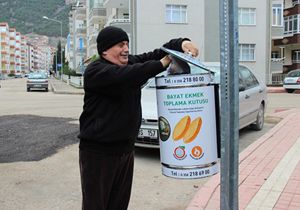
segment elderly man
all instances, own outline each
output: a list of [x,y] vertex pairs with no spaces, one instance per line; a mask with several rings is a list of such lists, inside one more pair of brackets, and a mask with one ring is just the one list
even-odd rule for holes
[[[126,32],[119,28],[109,26],[100,31],[97,38],[97,48],[100,58],[89,65],[86,69],[84,75],[84,87],[85,93],[83,111],[80,117],[80,133],[79,158],[82,192],[83,199],[82,204],[82,209],[86,210],[99,209],[123,210],[127,209],[130,198],[133,174],[134,156],[134,142],[137,137],[141,121],[141,87],[149,78],[153,77],[166,69],[172,60],[160,49],[138,55],[129,55],[129,50],[128,46],[129,40]],[[164,47],[183,52],[188,52],[195,56],[198,56],[198,50],[190,40],[186,38],[174,39],[163,45]]]

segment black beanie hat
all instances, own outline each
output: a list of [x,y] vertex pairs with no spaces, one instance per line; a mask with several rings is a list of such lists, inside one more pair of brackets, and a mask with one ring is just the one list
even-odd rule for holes
[[109,26],[104,28],[99,32],[97,39],[97,48],[99,55],[101,55],[103,51],[104,51],[110,48],[116,44],[123,41],[130,41],[126,32],[120,28],[118,28],[113,26]]

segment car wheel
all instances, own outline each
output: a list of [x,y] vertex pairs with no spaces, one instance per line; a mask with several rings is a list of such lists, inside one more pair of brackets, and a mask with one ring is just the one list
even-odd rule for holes
[[261,103],[257,114],[256,121],[255,120],[254,124],[251,125],[252,129],[257,130],[262,130],[262,129],[264,125],[264,105],[262,104]]
[[27,88],[27,92],[30,92],[30,88]]
[[287,89],[285,90],[289,93],[292,93],[296,90],[292,89]]
[[48,92],[48,88],[46,88],[45,91]]

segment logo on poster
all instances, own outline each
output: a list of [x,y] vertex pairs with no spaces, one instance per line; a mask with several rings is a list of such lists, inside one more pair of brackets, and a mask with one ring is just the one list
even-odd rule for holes
[[186,156],[185,147],[183,146],[178,146],[180,147],[176,147],[173,154],[176,159],[178,160],[182,160],[187,157]]
[[196,146],[192,148],[190,156],[194,159],[200,159],[202,158],[204,154],[202,148],[200,146]]

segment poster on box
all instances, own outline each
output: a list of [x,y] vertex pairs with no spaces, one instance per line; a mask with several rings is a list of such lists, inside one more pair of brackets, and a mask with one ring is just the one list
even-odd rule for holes
[[[165,88],[158,88],[157,91],[158,115],[161,161],[164,167],[163,172],[169,170],[168,166],[175,168],[175,170],[172,170],[172,174],[176,173],[176,168],[189,168],[193,171],[192,167],[199,168],[203,168],[205,172],[205,167],[217,162],[217,145],[216,122],[214,86],[187,86],[189,87]],[[218,170],[216,166],[214,166],[213,174]]]

